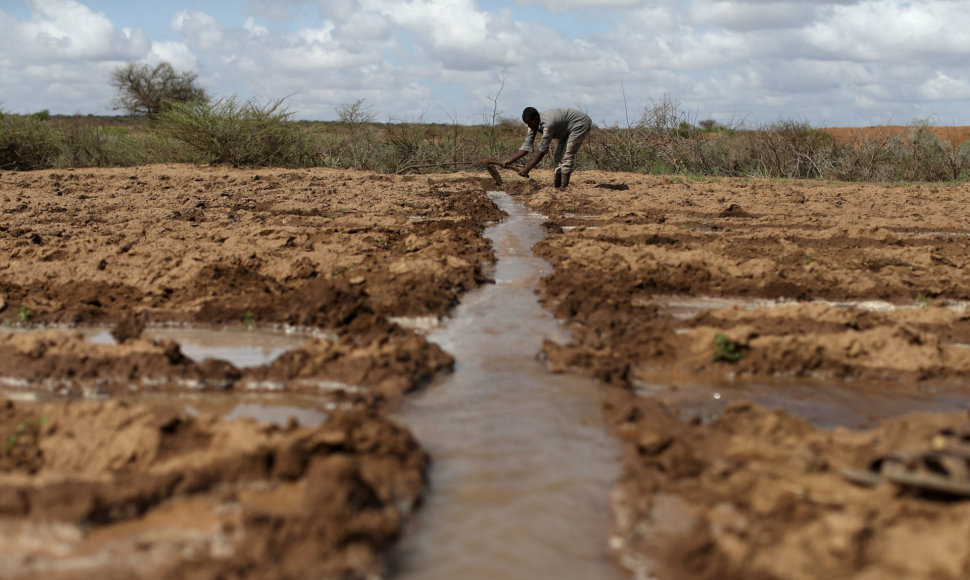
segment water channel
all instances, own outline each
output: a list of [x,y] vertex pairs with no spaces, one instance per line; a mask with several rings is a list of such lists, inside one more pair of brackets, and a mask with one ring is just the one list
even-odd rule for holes
[[456,370],[411,399],[396,418],[409,426],[433,458],[429,493],[393,555],[393,578],[422,580],[555,578],[565,580],[627,578],[608,556],[609,514],[608,495],[619,473],[619,444],[605,429],[601,416],[603,388],[590,380],[568,375],[550,375],[536,356],[545,337],[555,340],[562,330],[558,322],[540,306],[533,290],[541,277],[551,272],[549,264],[533,255],[530,247],[543,236],[541,216],[531,214],[504,192],[489,195],[510,217],[487,230],[496,254],[495,284],[482,287],[466,296],[445,326],[427,335],[456,358]]

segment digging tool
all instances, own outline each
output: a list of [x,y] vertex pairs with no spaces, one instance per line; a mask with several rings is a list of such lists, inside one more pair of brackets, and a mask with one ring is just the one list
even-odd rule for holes
[[502,163],[492,160],[483,159],[479,161],[493,179],[498,186],[503,186],[503,181],[498,169],[499,167],[503,167]]

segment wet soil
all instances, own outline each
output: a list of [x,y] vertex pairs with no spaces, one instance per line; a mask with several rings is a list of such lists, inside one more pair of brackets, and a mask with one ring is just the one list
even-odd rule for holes
[[[503,215],[485,197],[482,178],[463,176],[436,179],[325,171],[232,170],[178,166],[154,166],[129,169],[0,173],[3,220],[0,230],[0,247],[7,258],[0,266],[0,316],[7,325],[19,328],[47,325],[106,325],[119,337],[119,345],[87,345],[69,331],[6,337],[0,347],[0,358],[9,378],[30,384],[43,379],[96,383],[99,390],[113,394],[136,378],[157,388],[183,388],[168,379],[198,388],[228,388],[276,381],[325,380],[369,387],[388,395],[414,389],[451,364],[449,355],[393,322],[396,317],[441,316],[454,306],[464,292],[489,280],[483,269],[493,258],[482,230]],[[320,338],[266,367],[243,372],[223,364],[189,362],[174,344],[138,339],[141,328],[158,323],[247,327],[294,327],[328,331],[331,338]]]
[[227,421],[212,415],[191,415],[124,401],[99,402],[76,400],[29,405],[0,403],[0,436],[6,445],[0,463],[0,574],[5,578],[126,578],[305,577],[311,569],[316,577],[362,578],[382,572],[382,554],[398,536],[401,524],[421,496],[428,458],[411,435],[376,412],[361,406],[335,410],[320,427],[264,425],[251,420]]
[[[550,343],[545,351],[556,368],[582,367],[608,381],[624,385],[646,380],[657,371],[725,377],[788,375],[846,379],[888,379],[912,385],[966,378],[970,352],[965,347],[970,327],[963,305],[970,299],[970,281],[962,259],[970,246],[966,204],[970,190],[965,186],[891,186],[725,180],[708,182],[631,176],[628,191],[601,189],[592,178],[563,196],[540,191],[530,195],[529,204],[551,214],[550,229],[563,232],[540,243],[536,251],[552,263],[556,273],[546,281],[542,297],[549,308],[572,323],[574,343],[562,348]],[[749,298],[762,301],[715,309],[684,319],[670,308],[667,295]],[[724,333],[744,357],[732,364],[713,356],[715,335]]]
[[[724,179],[707,181],[657,177],[580,173],[567,193],[523,187],[520,199],[550,216],[548,237],[536,248],[555,268],[540,290],[545,305],[570,326],[571,341],[546,341],[542,351],[553,371],[586,373],[616,387],[606,415],[626,444],[625,466],[613,494],[614,553],[637,578],[962,578],[970,571],[970,555],[957,538],[965,533],[968,504],[962,497],[886,481],[876,486],[856,486],[841,474],[846,465],[865,470],[882,456],[905,450],[926,454],[939,431],[965,423],[966,412],[906,414],[916,400],[938,400],[967,409],[970,317],[965,307],[970,294],[966,268],[970,187],[963,185],[876,185]],[[806,410],[798,402],[834,387],[863,403],[868,393],[876,419],[859,432],[840,427],[840,419],[859,429],[853,414],[829,403],[829,414],[809,407],[814,423],[779,409]],[[772,411],[742,399],[750,384],[771,385],[775,381]],[[705,389],[707,398],[736,400],[699,413],[689,400]],[[963,458],[929,470],[966,482]],[[892,409],[875,410],[894,397],[901,401]],[[784,395],[794,380],[799,388]]]
[[559,336],[562,325],[540,305],[534,291],[539,280],[551,272],[548,263],[532,255],[531,246],[544,236],[542,216],[533,214],[506,194],[495,192],[488,194],[510,217],[485,231],[496,252],[495,282],[468,294],[443,325],[426,335],[456,357],[455,371],[412,397],[394,416],[410,427],[433,458],[428,495],[391,557],[393,578],[403,580],[518,580],[524,578],[555,578],[559,580],[617,580],[628,577],[610,556],[607,540],[610,526],[608,497],[620,471],[620,444],[600,418],[606,387],[584,376],[550,373],[535,355],[546,338]]
[[[438,176],[384,176],[352,171],[235,170],[186,166],[0,174],[0,322],[20,331],[0,336],[0,362],[6,395],[43,401],[2,403],[0,481],[5,575],[71,577],[183,576],[212,577],[282,577],[310,569],[347,579],[382,573],[385,555],[425,487],[428,457],[407,430],[388,419],[387,409],[455,364],[450,353],[400,321],[445,316],[469,290],[491,281],[492,248],[481,233],[503,215],[485,196],[492,183],[485,172]],[[860,431],[839,427],[839,412],[810,421],[731,396],[751,382],[799,381],[799,392],[836,387],[876,398],[966,398],[970,358],[970,279],[964,266],[970,243],[970,187],[963,185],[850,184],[732,179],[706,180],[579,171],[565,193],[551,188],[551,171],[537,170],[534,181],[506,179],[506,191],[550,219],[535,252],[553,267],[538,289],[541,303],[566,326],[568,339],[544,341],[539,355],[551,371],[583,374],[611,387],[604,416],[624,445],[624,465],[612,497],[613,553],[635,576],[670,578],[961,578],[967,576],[966,502],[888,483],[859,487],[841,475],[842,466],[864,467],[888,451],[925,448],[943,428],[964,424],[965,412],[907,414],[901,404]],[[162,325],[313,330],[307,343],[267,363],[243,368],[227,361],[190,359],[176,341],[153,338],[144,329]],[[231,421],[153,400],[159,394],[224,396],[239,392],[309,395],[329,418],[318,426]],[[689,413],[677,385],[706,383],[735,401],[709,414]],[[86,341],[75,325],[98,326],[114,332],[115,345]]]
[[[429,457],[407,429],[388,419],[387,408],[453,367],[453,356],[401,323],[445,316],[467,291],[487,282],[494,253],[481,232],[504,215],[487,199],[482,176],[386,177],[364,172],[248,170],[183,166],[152,166],[128,169],[0,173],[0,318],[10,332],[0,333],[0,384],[8,397],[0,423],[0,495],[4,577],[301,577],[368,578],[384,575],[386,555],[425,490]],[[284,330],[306,335],[300,344],[256,365],[238,365],[220,358],[189,357],[177,340],[158,336],[160,330],[181,328],[239,333]],[[261,402],[239,402],[258,395],[305,398],[268,422]],[[295,418],[326,418],[303,426]],[[224,407],[212,414],[195,410]]]

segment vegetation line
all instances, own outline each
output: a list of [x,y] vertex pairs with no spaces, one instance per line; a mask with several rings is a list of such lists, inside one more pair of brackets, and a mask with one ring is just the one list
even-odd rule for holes
[[[130,65],[117,70],[112,82],[120,93],[115,105],[129,113],[129,117],[52,117],[46,110],[24,116],[0,112],[0,168],[18,170],[77,167],[117,167],[156,163],[218,164],[239,167],[324,167],[369,170],[384,173],[431,172],[479,165],[479,159],[501,157],[518,148],[525,131],[518,119],[500,115],[497,94],[489,99],[493,106],[481,125],[431,124],[419,120],[376,122],[364,99],[337,107],[338,122],[296,122],[283,97],[263,104],[230,97],[213,100],[194,84],[196,76],[164,66],[151,67]],[[839,136],[797,120],[781,120],[758,127],[749,127],[743,122],[721,125],[710,119],[699,120],[667,97],[644,107],[638,122],[594,128],[576,161],[577,168],[659,174],[895,182],[899,181],[952,182],[970,178],[970,142],[956,143],[941,138],[928,121],[916,120],[905,131],[879,130]]]

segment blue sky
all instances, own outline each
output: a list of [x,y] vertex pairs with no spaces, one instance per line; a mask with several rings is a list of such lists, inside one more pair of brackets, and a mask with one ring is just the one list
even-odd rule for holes
[[23,113],[46,109],[58,114],[114,114],[110,72],[127,62],[171,62],[178,70],[192,70],[209,94],[265,102],[283,97],[298,119],[334,119],[338,106],[363,99],[378,120],[478,123],[490,111],[496,94],[502,114],[516,119],[523,106],[584,108],[600,126],[637,120],[645,108],[668,98],[694,119],[755,125],[791,118],[818,126],[860,126],[926,120],[937,125],[970,125],[970,0],[930,0],[911,4],[882,0],[647,0],[173,0],[152,2],[95,0],[0,0],[0,110]]

